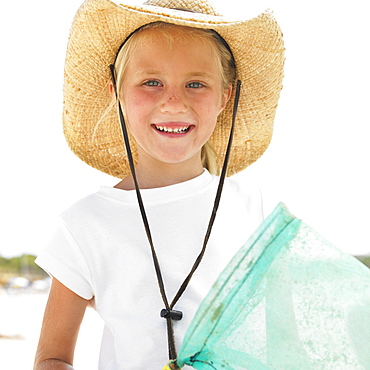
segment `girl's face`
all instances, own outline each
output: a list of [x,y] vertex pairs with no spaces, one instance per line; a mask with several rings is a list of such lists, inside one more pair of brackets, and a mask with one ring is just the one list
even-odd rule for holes
[[132,134],[136,140],[138,147],[138,161],[140,166],[166,163],[171,164],[185,163],[201,167],[201,149],[213,132],[217,121],[217,117],[224,108],[231,94],[231,87],[224,91],[222,84],[220,68],[209,40],[198,40],[185,35],[183,30],[176,29],[172,32],[181,32],[181,37],[171,44],[161,36],[160,30],[150,29],[144,31],[150,33],[142,44],[139,40],[138,47],[134,51],[124,73],[121,91],[126,120]]

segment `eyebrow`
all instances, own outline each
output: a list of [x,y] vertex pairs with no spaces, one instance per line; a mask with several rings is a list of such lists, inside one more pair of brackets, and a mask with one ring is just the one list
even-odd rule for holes
[[[149,70],[144,70],[136,72],[135,75],[139,77],[143,75],[154,75],[163,74],[163,71],[151,69]],[[185,75],[188,77],[203,77],[213,79],[214,77],[210,74],[206,72],[194,71],[195,72],[190,72]],[[165,71],[164,74],[166,74]]]
[[136,76],[147,75],[153,75],[160,74],[160,71],[158,70],[143,70],[135,73]]

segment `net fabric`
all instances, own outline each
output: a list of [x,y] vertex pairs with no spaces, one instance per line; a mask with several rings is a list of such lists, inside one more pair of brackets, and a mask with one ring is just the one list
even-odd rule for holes
[[332,246],[307,225],[290,214],[284,204],[280,204],[235,256],[219,278],[201,305],[187,332],[179,352],[177,363],[180,368],[186,364],[200,370],[219,369],[233,370],[246,369],[260,370],[265,369],[326,369],[370,369],[370,270],[351,256],[344,253]]

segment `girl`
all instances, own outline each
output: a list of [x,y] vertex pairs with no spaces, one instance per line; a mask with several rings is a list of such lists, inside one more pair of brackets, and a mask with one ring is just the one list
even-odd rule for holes
[[[107,0],[87,0],[78,11],[73,24],[66,57],[63,119],[66,138],[73,151],[87,163],[122,180],[113,188],[105,187],[78,202],[62,215],[60,226],[50,244],[36,260],[53,278],[35,362],[35,369],[71,369],[78,332],[87,305],[92,304],[105,322],[98,369],[159,369],[170,359],[176,359],[176,349],[199,305],[224,267],[263,219],[260,194],[252,183],[242,187],[235,182],[223,178],[245,168],[259,158],[270,142],[273,120],[281,86],[284,56],[281,30],[269,13],[249,21],[228,22],[204,1],[150,1],[141,7],[119,6]],[[239,93],[239,113],[235,121]]]

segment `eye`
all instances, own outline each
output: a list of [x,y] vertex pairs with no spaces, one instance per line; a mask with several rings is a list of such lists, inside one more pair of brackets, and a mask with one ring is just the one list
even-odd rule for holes
[[198,89],[199,88],[203,87],[205,86],[201,83],[199,82],[189,82],[191,83],[187,84],[187,87],[192,88]]
[[155,80],[149,80],[145,82],[144,81],[144,85],[152,87],[157,87],[161,85],[159,81]]

